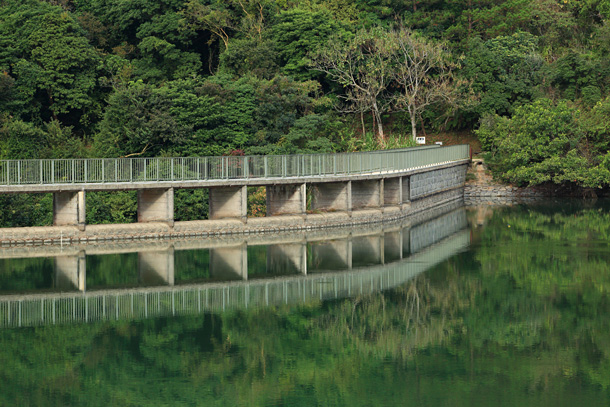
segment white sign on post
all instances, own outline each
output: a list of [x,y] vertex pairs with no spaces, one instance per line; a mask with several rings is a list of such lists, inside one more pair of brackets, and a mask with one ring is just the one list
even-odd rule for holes
[[426,137],[416,137],[416,143],[419,144],[424,144],[426,143],[425,138]]

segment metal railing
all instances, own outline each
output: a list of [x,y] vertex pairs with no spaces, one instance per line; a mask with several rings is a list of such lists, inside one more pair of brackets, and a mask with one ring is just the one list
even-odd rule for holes
[[354,153],[261,156],[232,156],[165,158],[50,159],[32,160],[0,160],[0,186],[43,184],[110,183],[166,181],[224,180],[229,179],[253,179],[343,175],[379,173],[401,171],[469,158],[469,145],[457,145],[445,147],[418,147],[403,149]]

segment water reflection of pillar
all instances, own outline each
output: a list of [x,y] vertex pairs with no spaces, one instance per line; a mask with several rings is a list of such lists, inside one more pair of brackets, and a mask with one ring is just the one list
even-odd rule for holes
[[307,249],[305,243],[295,243],[293,244],[285,244],[271,245],[267,246],[267,271],[271,274],[292,274],[295,272],[307,275]]
[[238,279],[248,280],[247,244],[243,244],[238,246],[213,248],[210,249],[210,266],[209,268],[211,277],[215,279],[226,280],[240,280]]
[[138,254],[138,265],[140,281],[146,285],[162,285],[166,284],[172,286],[174,285],[174,248],[172,247],[162,251],[140,252]]
[[56,278],[55,281],[55,287],[64,290],[70,291],[76,289],[83,292],[86,290],[86,256],[84,251],[80,251],[77,256],[59,256],[54,258]]
[[383,264],[384,262],[384,240],[382,235],[377,235],[373,236],[368,236],[354,237],[352,241],[353,247],[352,249],[353,265],[355,267]]
[[403,235],[401,231],[396,231],[394,232],[389,232],[385,233],[383,237],[384,247],[384,261],[388,263],[399,260],[403,257],[403,246],[402,237]]
[[346,240],[327,241],[311,243],[311,262],[308,266],[308,271],[339,270],[352,269],[352,242],[350,238]]
[[402,258],[408,257],[411,253],[410,246],[410,228],[403,228],[401,231],[402,253]]

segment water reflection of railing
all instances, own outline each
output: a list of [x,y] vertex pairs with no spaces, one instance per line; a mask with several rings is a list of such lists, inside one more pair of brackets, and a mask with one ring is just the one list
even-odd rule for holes
[[[342,253],[335,251],[338,256],[346,255],[345,266],[341,271],[315,270],[307,265],[307,250],[310,262],[316,246],[328,244],[319,240],[309,244],[309,248],[292,243],[268,246],[282,247],[284,262],[292,262],[297,267],[301,267],[301,274],[278,278],[221,283],[124,289],[72,293],[38,294],[0,298],[0,326],[13,327],[129,319],[176,315],[283,304],[291,304],[347,297],[359,294],[366,294],[400,285],[422,272],[457,253],[469,244],[469,235],[466,231],[466,218],[463,210],[455,210],[429,222],[422,223],[412,228],[400,228],[371,236],[353,236],[343,241],[345,247],[351,248],[356,243],[357,248]],[[230,246],[231,252],[221,259],[225,268],[234,269],[240,266],[239,272],[247,271],[247,256],[247,246],[243,244],[239,246]],[[364,257],[378,264],[358,268],[356,264],[352,264],[353,251],[361,252],[369,247],[369,255]],[[158,262],[157,258],[148,260]]]

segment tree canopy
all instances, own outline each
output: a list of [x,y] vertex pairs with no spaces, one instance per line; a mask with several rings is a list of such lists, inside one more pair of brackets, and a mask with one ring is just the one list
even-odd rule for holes
[[[304,2],[268,0],[136,0],[2,0],[0,18],[0,158],[231,154],[234,150],[250,153],[341,151],[357,148],[373,149],[402,144],[420,130],[461,134],[478,132],[494,157],[510,154],[507,143],[490,142],[488,123],[522,123],[520,143],[535,143],[537,136],[514,116],[540,107],[539,100],[548,100],[554,106],[579,112],[576,154],[595,175],[574,174],[558,177],[541,168],[527,171],[544,175],[530,177],[501,175],[519,165],[507,158],[491,169],[503,180],[527,184],[550,182],[605,188],[604,171],[608,151],[602,118],[610,87],[609,2],[596,0],[468,0],[367,1],[319,0]],[[569,163],[565,152],[552,151],[548,157]]]

